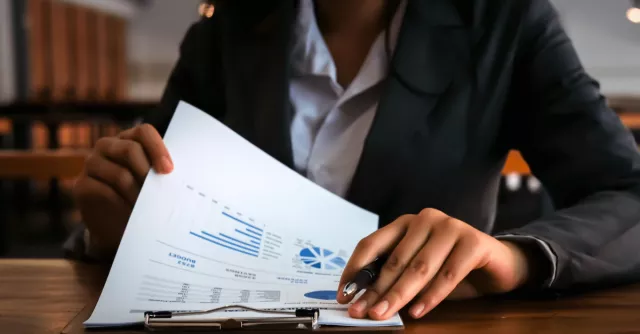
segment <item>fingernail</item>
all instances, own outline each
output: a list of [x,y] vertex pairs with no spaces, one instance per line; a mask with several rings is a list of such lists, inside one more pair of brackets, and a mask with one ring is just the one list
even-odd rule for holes
[[389,307],[389,302],[385,300],[376,305],[372,310],[372,312],[377,314],[380,316],[381,316],[386,312]]
[[422,303],[418,303],[413,306],[410,312],[414,318],[416,318],[420,317],[425,307],[426,306]]
[[363,313],[365,310],[367,305],[367,301],[365,300],[360,300],[355,303],[354,303],[352,307],[353,311],[357,312],[358,313]]
[[161,161],[161,167],[163,172],[170,172],[173,168],[173,164],[167,157],[163,157]]

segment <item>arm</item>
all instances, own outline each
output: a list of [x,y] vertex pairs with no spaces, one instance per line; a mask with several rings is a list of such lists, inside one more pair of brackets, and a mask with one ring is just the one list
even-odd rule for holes
[[640,258],[640,156],[634,140],[600,94],[598,84],[586,74],[569,39],[562,28],[557,15],[548,0],[532,0],[525,15],[520,49],[517,58],[514,87],[507,125],[515,131],[509,135],[511,140],[548,190],[558,211],[520,228],[504,233],[533,237],[545,241],[556,256],[556,270],[550,284],[552,288],[564,288],[600,284],[607,285],[639,279]]

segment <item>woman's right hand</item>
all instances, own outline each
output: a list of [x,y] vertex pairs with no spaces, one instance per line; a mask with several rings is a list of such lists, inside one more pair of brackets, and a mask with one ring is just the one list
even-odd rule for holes
[[148,124],[143,124],[127,130],[114,137],[106,137],[98,140],[92,153],[86,160],[84,171],[75,184],[73,194],[78,205],[84,222],[90,234],[90,247],[102,253],[115,253],[146,176],[151,167],[158,173],[170,173],[173,168],[173,163],[160,135],[154,127]]

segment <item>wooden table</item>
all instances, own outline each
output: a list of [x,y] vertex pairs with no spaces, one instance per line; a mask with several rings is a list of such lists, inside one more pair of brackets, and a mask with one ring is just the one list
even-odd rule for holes
[[[451,334],[470,333],[476,334],[489,333],[495,334],[538,333],[552,334],[557,333],[640,333],[640,285],[588,293],[582,296],[550,301],[490,301],[483,300],[444,303],[423,319],[418,321],[407,320],[405,333]],[[105,268],[93,265],[81,264],[63,260],[0,260],[0,332],[13,334],[32,333],[85,333],[81,323],[88,317],[104,283],[107,272]],[[115,330],[111,331],[101,330],[96,333],[138,333],[134,331]]]

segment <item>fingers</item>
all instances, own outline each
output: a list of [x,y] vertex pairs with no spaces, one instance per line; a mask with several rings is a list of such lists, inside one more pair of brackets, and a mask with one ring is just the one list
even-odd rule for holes
[[88,205],[99,204],[103,206],[106,204],[114,204],[118,207],[123,207],[125,211],[133,207],[123,199],[112,187],[101,181],[88,175],[84,175],[75,182],[73,190],[74,198],[79,204],[81,208]]
[[143,125],[123,132],[117,137],[101,138],[96,145],[95,152],[86,160],[84,172],[74,186],[74,195],[81,211],[83,219],[91,232],[93,244],[97,239],[105,248],[116,249],[133,206],[136,201],[145,178],[152,165],[160,173],[169,173],[173,167],[169,154],[160,135],[151,125]]
[[98,154],[92,154],[86,161],[85,172],[86,170],[87,177],[95,179],[105,184],[111,188],[130,205],[134,204],[140,191],[141,185],[127,168],[113,162]]
[[367,289],[363,295],[352,305],[348,309],[349,316],[355,318],[360,319],[366,317],[368,312],[374,304],[380,297],[380,294],[373,289]]
[[133,140],[141,144],[145,153],[155,170],[160,173],[168,173],[172,171],[173,165],[170,155],[160,135],[154,127],[148,124],[144,124],[120,133],[119,138]]
[[130,170],[130,171],[138,183],[142,184],[150,169],[150,163],[141,144],[132,140],[125,140],[111,137],[99,139],[96,145],[96,151],[108,159]]
[[[416,216],[406,216],[364,239],[359,245],[350,262],[349,270],[343,277],[340,286],[358,270],[379,255],[386,254],[393,249],[376,282],[349,309],[350,316],[356,318],[369,317],[376,320],[384,320],[395,314],[404,306],[415,300],[409,311],[412,316],[417,318],[422,317],[447,297],[466,298],[479,295],[478,286],[471,281],[463,281],[475,269],[486,269],[488,263],[501,262],[490,257],[495,253],[500,253],[492,243],[500,244],[495,240],[470,226],[437,210],[427,209]],[[492,272],[500,272],[499,267]],[[502,272],[509,270],[501,268]]]
[[485,255],[479,246],[480,242],[476,236],[470,233],[470,235],[460,239],[447,259],[433,279],[430,285],[421,295],[409,310],[409,314],[415,318],[420,318],[430,311],[446,298],[467,275],[473,270],[477,268],[482,259]]
[[[345,267],[340,280],[338,291],[342,291],[345,284],[352,279],[359,270],[373,261],[379,256],[389,252],[402,238],[405,235],[408,224],[413,216],[407,215],[399,218],[392,223],[382,228],[363,239],[359,242]],[[342,304],[350,302],[353,297],[349,296],[345,297],[339,292],[337,300]]]
[[354,317],[361,318],[366,316],[368,310],[378,301],[379,297],[383,294],[395,283],[405,270],[412,259],[420,251],[427,240],[430,227],[428,220],[415,216],[402,239],[388,257],[387,260],[381,270],[379,277],[376,281],[351,308],[350,312]]
[[379,290],[383,294],[379,300],[375,301],[376,304],[368,311],[368,315],[373,319],[385,319],[393,315],[412,300],[432,279],[436,274],[452,251],[459,236],[459,231],[456,220],[448,217],[446,218],[440,218],[441,222],[431,222],[432,228],[430,236],[427,242],[407,263],[407,268],[403,271],[401,276],[393,280],[385,290]]

